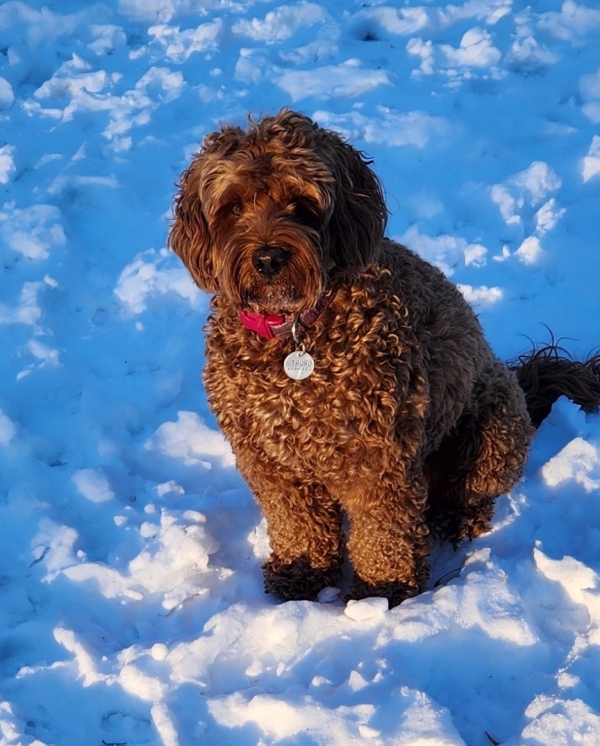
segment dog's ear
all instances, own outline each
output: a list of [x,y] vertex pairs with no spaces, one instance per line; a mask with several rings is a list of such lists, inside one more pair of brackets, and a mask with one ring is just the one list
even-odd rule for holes
[[329,224],[331,243],[331,258],[335,264],[335,274],[344,277],[352,277],[365,268],[375,257],[383,238],[388,214],[381,185],[377,177],[370,167],[371,161],[367,160],[363,154],[341,139],[336,133],[327,132],[328,147],[333,149],[333,161],[332,168],[336,180],[335,191],[335,202]]
[[202,193],[210,179],[211,165],[233,152],[238,147],[243,131],[236,127],[226,126],[221,131],[208,134],[202,145],[200,152],[195,155],[191,164],[180,177],[173,207],[174,218],[170,230],[168,241],[169,246],[181,258],[197,285],[206,292],[214,293],[219,290],[210,231],[203,209],[202,200]]
[[218,288],[213,266],[211,238],[208,226],[202,211],[200,196],[200,187],[202,176],[202,155],[198,153],[186,171],[182,174],[178,183],[178,191],[174,200],[174,219],[170,230],[168,242],[171,249],[177,253],[189,271],[193,279],[202,290],[212,293],[216,292]]

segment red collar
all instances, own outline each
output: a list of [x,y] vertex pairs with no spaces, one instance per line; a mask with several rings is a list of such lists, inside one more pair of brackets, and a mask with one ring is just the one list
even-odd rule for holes
[[[246,328],[268,339],[279,337],[286,337],[292,333],[292,327],[296,316],[290,316],[270,315],[243,310],[238,312],[241,323]],[[336,295],[337,289],[330,290],[321,297],[314,308],[299,315],[298,322],[305,328],[312,326],[320,315],[331,303]]]

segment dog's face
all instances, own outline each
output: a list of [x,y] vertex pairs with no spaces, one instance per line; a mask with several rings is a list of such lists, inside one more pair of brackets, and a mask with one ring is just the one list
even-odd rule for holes
[[225,294],[237,310],[247,309],[258,313],[291,314],[312,308],[331,283],[350,278],[370,263],[381,241],[387,214],[379,182],[361,155],[338,136],[315,125],[310,119],[285,109],[277,115],[250,123],[247,131],[229,125],[206,137],[199,153],[182,176],[175,202],[175,217],[170,235],[170,245],[186,264],[198,286],[207,291]]

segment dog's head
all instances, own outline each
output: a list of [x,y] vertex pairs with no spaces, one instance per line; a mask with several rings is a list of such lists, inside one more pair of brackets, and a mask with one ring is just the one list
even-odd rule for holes
[[334,133],[318,127],[308,117],[284,109],[276,115],[249,124],[247,131],[229,125],[207,136],[189,168],[182,174],[174,206],[174,219],[169,238],[170,247],[183,259],[198,287],[208,292],[225,294],[238,310],[245,309],[260,313],[297,313],[312,307],[330,285],[354,277],[372,261],[382,239],[387,214],[380,184],[362,155]]

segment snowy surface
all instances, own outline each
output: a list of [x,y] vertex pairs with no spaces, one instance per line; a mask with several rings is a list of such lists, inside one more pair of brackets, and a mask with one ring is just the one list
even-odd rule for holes
[[494,532],[458,550],[435,549],[431,590],[391,611],[380,598],[345,605],[331,589],[317,602],[278,603],[263,594],[260,564],[268,553],[265,525],[208,410],[200,381],[206,301],[165,246],[174,183],[200,139],[221,121],[243,123],[248,112],[271,113],[288,103],[344,134],[373,158],[392,212],[388,231],[443,268],[476,307],[496,352],[507,359],[554,335],[576,355],[600,345],[600,9],[595,0],[506,0],[308,1],[279,5],[267,0],[60,0],[9,0],[0,5],[0,721],[1,746],[210,745],[372,746],[559,746],[600,744],[600,419],[560,400],[536,437],[526,476],[513,493],[498,500]]

